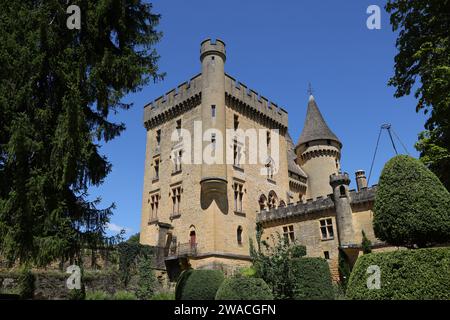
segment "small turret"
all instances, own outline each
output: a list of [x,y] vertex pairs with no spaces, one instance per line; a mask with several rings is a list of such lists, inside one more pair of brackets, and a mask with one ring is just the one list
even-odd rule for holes
[[306,173],[308,177],[308,182],[307,197],[312,198],[316,198],[320,196],[326,196],[332,192],[329,182],[329,175],[339,172],[340,166],[340,153],[342,144],[335,134],[331,130],[326,123],[317,105],[314,97],[310,94],[308,105],[306,118],[302,133],[295,148],[297,158],[297,162]]
[[351,201],[348,187],[350,183],[350,179],[348,173],[339,173],[330,175],[329,182],[333,190],[333,199],[335,204],[336,212],[336,218],[338,233],[339,245],[344,248],[354,242],[354,234],[352,216]]

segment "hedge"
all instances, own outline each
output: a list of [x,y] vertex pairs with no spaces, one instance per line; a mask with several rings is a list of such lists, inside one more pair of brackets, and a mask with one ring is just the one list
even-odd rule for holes
[[[404,250],[399,250],[391,252],[375,253],[367,254],[359,257],[353,269],[347,289],[347,298],[354,299],[399,300],[408,299],[412,300],[431,299],[450,299],[450,248],[430,248],[428,249]],[[379,266],[381,272],[380,276],[380,289],[367,289],[367,283],[368,278],[372,273],[367,272],[368,267],[372,265]]]
[[385,166],[380,177],[374,207],[374,217],[373,224],[376,237],[391,244],[399,246],[411,246],[415,244],[423,248],[431,243],[444,243],[450,241],[450,194],[437,177],[421,161],[405,155],[399,155],[388,161]]
[[333,288],[330,270],[327,262],[324,258],[310,257],[304,257],[302,258],[292,259],[290,270],[296,279],[296,283],[294,285],[294,294],[293,298],[297,300],[334,300],[334,288]]
[[224,280],[224,276],[222,272],[218,270],[186,270],[180,276],[176,288],[176,300],[214,300],[218,289]]
[[234,276],[236,277],[226,278],[218,290],[215,299],[218,300],[273,300],[273,295],[270,287],[266,283],[263,279],[250,277],[240,276]]

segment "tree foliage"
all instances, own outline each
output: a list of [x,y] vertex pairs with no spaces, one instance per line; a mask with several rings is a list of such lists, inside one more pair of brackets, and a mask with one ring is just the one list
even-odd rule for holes
[[395,96],[400,97],[411,94],[411,90],[415,89],[414,95],[418,100],[416,107],[417,112],[423,110],[429,117],[425,124],[425,131],[420,134],[416,148],[420,153],[421,159],[441,180],[449,191],[450,189],[450,138],[450,18],[448,13],[450,9],[450,0],[389,0],[385,9],[391,14],[390,19],[393,30],[398,32],[398,37],[396,43],[398,53],[395,58],[395,73],[388,83],[396,88]]
[[126,94],[136,91],[151,80],[161,79],[156,66],[158,57],[153,47],[161,35],[155,30],[160,16],[153,13],[151,5],[140,0],[86,0],[74,2],[82,9],[81,30],[69,30],[66,25],[68,1],[50,0],[45,1],[2,1],[0,5],[0,193],[0,253],[10,261],[33,262],[42,266],[57,258],[76,258],[82,246],[94,247],[105,241],[105,227],[114,206],[99,210],[99,199],[91,202],[88,197],[88,186],[99,186],[112,168],[106,157],[100,154],[99,144],[117,137],[125,128],[124,124],[111,122],[110,114],[129,109],[131,105],[120,101]]
[[367,254],[372,252],[371,245],[372,247],[372,244],[370,240],[367,237],[364,230],[362,230],[362,239],[361,246],[364,254]]
[[290,260],[296,258],[306,255],[306,247],[293,243],[289,243],[289,241],[278,233],[271,236],[271,243],[261,239],[262,235],[262,230],[259,225],[257,228],[257,248],[250,241],[250,254],[252,258],[253,267],[255,270],[255,276],[262,279],[272,288],[275,299],[285,299],[293,297],[293,291],[295,280],[295,276],[291,271],[289,263]]
[[444,243],[450,240],[450,194],[437,177],[418,160],[408,156],[401,155],[393,158],[387,162],[381,174],[374,206],[374,215],[373,224],[376,237],[391,244],[401,246],[410,246],[417,245],[421,247],[437,243]]

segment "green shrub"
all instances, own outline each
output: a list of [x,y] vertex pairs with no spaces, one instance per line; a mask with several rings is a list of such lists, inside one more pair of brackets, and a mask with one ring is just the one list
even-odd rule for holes
[[259,278],[254,278],[242,276],[237,276],[225,279],[222,284],[217,291],[215,299],[218,300],[273,300],[273,295],[270,287],[266,284],[264,280]]
[[23,267],[20,272],[18,279],[18,292],[21,299],[32,299],[34,295],[35,287],[35,277],[29,268],[25,267]]
[[114,294],[113,299],[116,300],[137,300],[137,296],[132,292],[126,291],[118,291]]
[[182,271],[177,280],[175,291],[175,300],[181,300],[182,296],[182,292],[183,290],[187,280],[192,273],[193,271],[193,269],[188,269],[183,271]]
[[294,299],[299,300],[334,300],[334,289],[332,283],[330,271],[327,261],[322,258],[303,257],[303,258],[292,259],[290,263],[290,269],[296,280],[294,287]]
[[[353,299],[371,299],[383,300],[390,299],[394,300],[407,299],[450,299],[450,248],[429,248],[431,249],[399,250],[391,252],[373,253],[359,257],[353,269],[347,290],[347,297]],[[379,266],[381,273],[380,283],[381,289],[367,289],[367,283],[368,278],[371,274],[367,272],[368,267],[372,265]]]
[[364,254],[367,254],[372,252],[371,245],[372,247],[372,243],[371,242],[367,237],[363,229],[362,232],[362,239],[361,246]]
[[175,300],[175,294],[172,292],[160,292],[153,295],[150,300]]
[[184,272],[180,276],[180,283],[177,284],[176,293],[176,298],[183,300],[214,300],[218,289],[222,283],[224,279],[223,273],[218,270],[190,270]]
[[380,239],[397,246],[408,246],[417,245],[421,247],[434,243],[444,243],[450,241],[450,194],[437,177],[418,160],[408,156],[401,155],[393,158],[387,162],[380,177],[374,208],[374,218],[373,222],[375,235]]
[[152,258],[148,256],[141,258],[138,264],[138,288],[136,292],[137,297],[141,300],[149,300],[154,294],[155,289],[157,281],[153,270]]
[[86,293],[85,300],[110,300],[111,298],[111,297],[107,292],[100,290],[96,290],[94,291],[87,291]]

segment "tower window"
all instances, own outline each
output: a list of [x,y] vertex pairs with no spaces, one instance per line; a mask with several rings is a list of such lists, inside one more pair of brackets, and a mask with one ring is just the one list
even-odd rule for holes
[[242,245],[242,231],[243,231],[241,226],[240,225],[237,229],[237,243],[240,245]]
[[158,148],[160,146],[161,138],[161,129],[160,129],[156,131],[156,142]]
[[182,122],[181,124],[181,119],[179,119],[178,121],[177,119],[176,125],[176,129],[178,133],[179,138],[181,138],[181,128]]
[[176,216],[180,215],[180,211],[181,193],[181,186],[177,186],[179,187],[172,188],[172,199],[173,205],[172,212],[172,216]]
[[234,130],[237,130],[239,125],[239,119],[238,115],[234,115]]
[[160,159],[158,158],[154,160],[154,173],[153,180],[156,181],[154,180],[159,180],[159,175]]
[[293,225],[288,225],[290,226],[285,226],[283,227],[283,231],[284,239],[285,239],[287,243],[293,243],[295,240],[294,229]]
[[243,186],[241,183],[235,182],[233,186],[234,192],[234,206],[235,212],[239,212],[242,213],[243,211]]
[[213,105],[211,107],[211,114],[212,118],[215,118],[216,116],[216,107],[217,106]]
[[181,171],[182,169],[182,150],[178,150],[180,151],[175,152],[174,156],[173,154],[174,160],[174,169],[173,173],[177,173]]
[[212,55],[211,60],[215,60],[215,57],[213,56]]
[[159,203],[159,194],[155,194],[150,196],[150,200],[151,216],[150,221],[154,221],[157,220]]
[[267,141],[267,146],[270,146],[271,138],[270,131],[267,131],[266,141],[267,139],[266,143]]
[[233,165],[237,167],[240,167],[241,153],[241,148],[238,144],[237,141],[234,141],[233,148]]
[[346,190],[344,186],[340,186],[339,191],[340,189],[340,195],[341,197],[345,197],[346,195]]
[[320,221],[320,228],[322,239],[323,240],[330,240],[334,238],[334,235],[332,221],[331,217],[326,219],[322,219],[318,221]]
[[330,258],[330,256],[329,251],[325,251],[323,252],[324,254],[324,258],[327,260],[331,259]]

